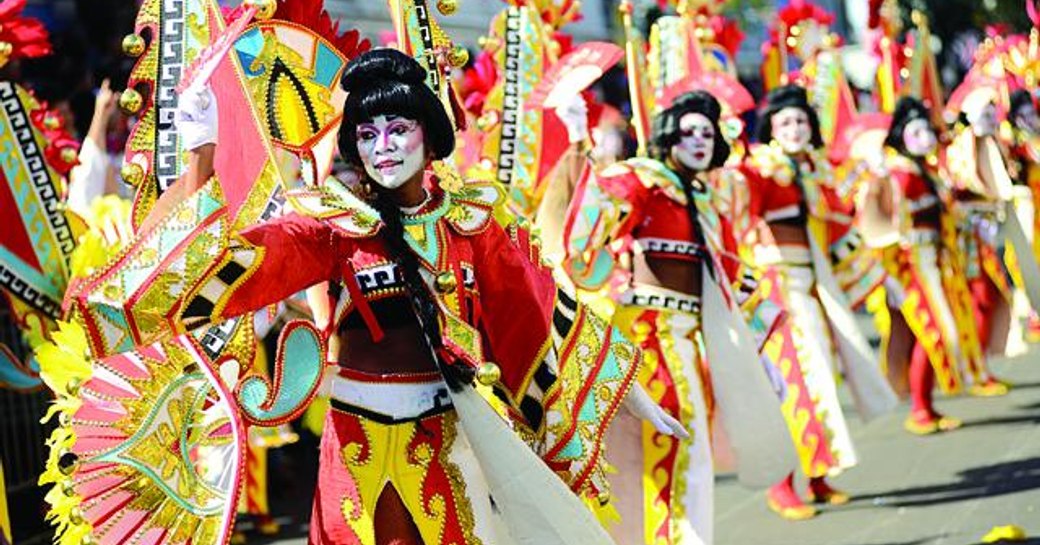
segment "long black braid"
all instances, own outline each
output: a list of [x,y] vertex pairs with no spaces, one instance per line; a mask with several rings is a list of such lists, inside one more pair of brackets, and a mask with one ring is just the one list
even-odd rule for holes
[[370,202],[379,213],[383,221],[382,237],[392,261],[396,263],[409,296],[421,330],[424,344],[435,360],[447,383],[455,391],[460,391],[463,383],[472,382],[472,374],[468,369],[458,365],[451,365],[442,358],[440,350],[443,344],[439,320],[439,312],[438,307],[420,273],[421,265],[417,256],[407,242],[400,208],[386,192],[376,189],[374,199]]
[[694,179],[682,180],[682,187],[686,200],[686,209],[693,231],[693,241],[697,246],[696,253],[700,260],[708,264],[707,270],[712,279],[715,279],[715,272],[707,246],[706,241],[699,218],[699,211],[697,207],[694,195],[693,184],[698,182]]
[[[391,49],[378,49],[367,52],[352,60],[344,72],[341,84],[348,94],[344,106],[344,119],[339,136],[339,149],[346,162],[360,169],[364,166],[358,151],[358,144],[355,131],[358,123],[372,120],[378,116],[396,116],[419,121],[424,130],[426,149],[437,160],[452,154],[455,142],[453,125],[438,97],[425,85],[426,71],[414,59],[399,51]],[[418,257],[408,245],[401,212],[393,198],[384,190],[376,189],[372,205],[379,212],[384,224],[382,235],[391,260],[396,263],[410,298],[426,346],[451,389],[458,391],[467,377],[468,366],[451,365],[443,358],[443,343],[438,306],[422,277]]]

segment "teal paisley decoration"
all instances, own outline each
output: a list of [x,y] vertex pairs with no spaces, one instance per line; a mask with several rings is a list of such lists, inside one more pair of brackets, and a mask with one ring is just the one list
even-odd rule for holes
[[236,393],[236,399],[248,422],[255,425],[276,426],[296,418],[312,400],[320,384],[325,361],[326,348],[321,334],[311,322],[299,320],[288,324],[280,335],[276,359],[271,381],[256,375],[250,375],[240,381]]

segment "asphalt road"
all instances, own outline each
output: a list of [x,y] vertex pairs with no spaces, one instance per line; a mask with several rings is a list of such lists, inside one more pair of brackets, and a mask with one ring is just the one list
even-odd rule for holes
[[1040,545],[1040,354],[1035,351],[1029,355],[993,363],[995,373],[1016,385],[1008,396],[997,398],[954,397],[938,401],[938,410],[966,421],[962,430],[926,437],[915,437],[901,430],[906,408],[865,425],[852,418],[853,432],[861,463],[832,481],[854,497],[849,505],[825,510],[812,521],[785,522],[766,509],[763,493],[745,490],[731,480],[720,476],[717,491],[717,545],[975,545],[996,525],[1019,525],[1032,538],[1024,543]]
[[[716,545],[976,545],[991,528],[1000,525],[1018,525],[1031,537],[1021,544],[1040,545],[1040,351],[1029,355],[992,364],[996,373],[1016,385],[1008,396],[988,399],[965,397],[942,399],[938,404],[940,411],[964,419],[966,426],[954,432],[923,438],[909,435],[900,428],[906,408],[866,424],[850,418],[861,464],[833,480],[834,484],[854,496],[850,505],[826,509],[815,519],[802,522],[785,522],[766,509],[763,492],[744,489],[726,474],[719,475],[716,493]],[[306,544],[303,526],[285,518],[281,540],[252,536],[248,543]]]

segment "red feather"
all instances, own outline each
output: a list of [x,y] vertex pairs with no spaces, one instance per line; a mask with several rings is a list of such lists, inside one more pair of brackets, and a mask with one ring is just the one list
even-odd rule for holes
[[0,4],[0,41],[9,43],[13,46],[10,58],[29,58],[49,55],[52,51],[47,30],[40,21],[32,18],[22,17],[21,14],[26,4],[25,0],[2,0]]
[[361,39],[359,31],[355,29],[340,32],[339,23],[334,23],[328,14],[323,8],[323,0],[281,0],[273,18],[299,24],[322,36],[332,44],[349,60],[370,49],[371,45],[368,39]]

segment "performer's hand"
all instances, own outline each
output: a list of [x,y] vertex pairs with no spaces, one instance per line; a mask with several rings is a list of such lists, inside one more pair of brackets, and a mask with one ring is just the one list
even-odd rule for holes
[[624,401],[625,408],[634,416],[652,424],[659,433],[684,439],[690,439],[690,434],[681,423],[666,412],[656,403],[650,397],[640,384],[634,384]]
[[555,113],[563,123],[567,130],[569,143],[574,144],[584,142],[588,136],[588,108],[583,96],[579,93],[567,102],[560,105],[555,108]]
[[217,144],[218,134],[218,118],[217,103],[211,89],[208,85],[199,87],[190,87],[182,92],[178,99],[174,120],[179,134],[187,150],[193,151],[207,144]]

